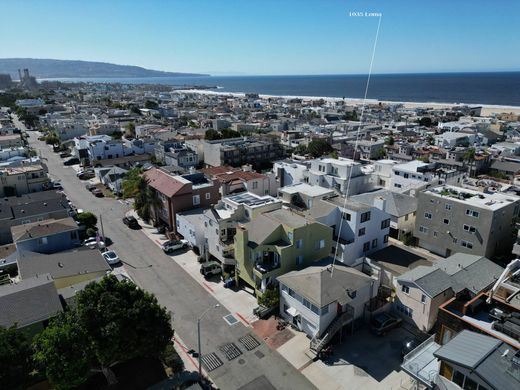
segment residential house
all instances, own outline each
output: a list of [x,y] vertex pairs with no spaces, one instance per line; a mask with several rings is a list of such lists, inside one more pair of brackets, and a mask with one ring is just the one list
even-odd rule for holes
[[279,143],[275,143],[243,137],[245,138],[236,138],[220,140],[205,140],[203,144],[204,152],[204,162],[206,166],[213,166],[215,167],[229,165],[236,167],[246,164],[256,165],[280,159],[285,157],[286,153],[285,147]]
[[122,186],[125,176],[128,172],[128,170],[115,166],[113,167],[109,167],[95,168],[95,174],[99,179],[101,183],[111,190],[114,194],[118,195],[122,194]]
[[514,238],[511,234],[511,227],[516,221],[520,208],[520,198],[514,195],[499,193],[485,193],[453,186],[446,185],[432,188],[418,193],[418,207],[414,234],[418,241],[418,246],[440,255],[447,257],[454,253],[460,252],[492,258],[499,255],[511,253]]
[[417,208],[417,198],[388,190],[378,190],[353,196],[350,199],[357,202],[368,205],[378,206],[382,207],[382,210],[391,216],[390,223],[390,237],[401,239],[404,234],[413,233],[415,224],[415,220]]
[[[292,271],[278,277],[280,292],[280,316],[308,335],[311,339],[323,337],[333,322],[346,313],[346,317],[343,321],[342,326],[349,324],[359,318],[363,318],[365,306],[369,301],[377,295],[379,284],[377,280],[353,268],[340,265],[333,266],[327,265],[323,266],[310,266],[302,270]],[[329,342],[333,335],[329,335]]]
[[395,307],[404,319],[413,324],[422,331],[427,332],[432,329],[437,319],[439,307],[454,296],[463,292],[470,296],[474,296],[491,287],[502,273],[503,268],[484,257],[458,253],[446,259],[437,262],[432,266],[419,266],[401,275],[397,280]]
[[152,168],[144,173],[144,177],[148,182],[149,186],[156,191],[160,199],[161,204],[159,207],[157,219],[168,226],[170,230],[177,232],[176,213],[196,208],[206,208],[218,202],[219,198],[219,187],[215,182],[206,178],[202,173],[198,173],[185,175],[173,175],[168,173],[164,170],[156,168]]
[[244,282],[254,288],[257,294],[263,294],[268,286],[275,286],[277,277],[290,271],[303,268],[330,255],[332,244],[332,229],[328,226],[307,219],[287,209],[279,209],[263,213],[248,222],[238,224],[235,236],[235,256],[237,263],[236,279]]
[[466,147],[473,144],[475,142],[476,136],[475,134],[459,132],[445,132],[445,133],[438,135],[434,137],[436,145],[443,148],[449,148],[447,149],[453,148],[459,146],[464,146]]
[[204,254],[211,255],[223,264],[227,269],[232,268],[236,265],[234,240],[238,224],[242,222],[254,220],[256,216],[260,215],[265,212],[279,209],[283,206],[281,201],[271,196],[259,196],[249,192],[243,192],[238,194],[223,197],[219,203],[204,211],[204,222],[202,227],[205,240],[205,245]]
[[15,167],[0,168],[0,197],[18,196],[34,192],[42,191],[48,189],[50,181],[43,166],[39,163],[34,165],[27,165]]
[[48,273],[44,273],[30,277],[9,285],[0,285],[0,327],[8,328],[14,326],[22,330],[27,336],[33,336],[43,330],[48,324],[49,320],[55,316],[63,310],[53,279]]
[[0,135],[0,149],[13,148],[23,147],[23,142],[21,137],[20,134],[3,134],[5,135]]
[[44,191],[23,195],[20,197],[14,197],[0,198],[0,245],[13,242],[13,238],[11,232],[11,227],[14,226],[51,219],[59,219],[68,217],[70,212],[70,207],[64,195],[55,191]]
[[74,248],[81,245],[79,238],[79,230],[76,221],[70,217],[60,219],[51,219],[19,225],[11,227],[11,233],[18,252],[26,251],[47,254],[54,253]]
[[17,261],[18,265],[19,274],[22,280],[39,275],[48,273],[52,276],[56,288],[59,289],[85,281],[94,280],[107,274],[112,269],[99,251],[84,248],[51,254],[43,254],[32,252],[24,252],[20,253]]
[[204,247],[207,235],[208,235],[207,230],[203,228],[204,224],[204,217],[205,209],[199,208],[178,212],[176,216],[176,221],[177,233],[183,236],[189,243],[193,247],[199,249]]
[[199,162],[197,153],[187,148],[181,149],[172,149],[164,153],[164,160],[165,164],[186,169],[194,168],[198,166]]
[[279,189],[278,194],[279,198],[286,204],[293,207],[304,209],[311,209],[317,200],[336,196],[335,190],[324,188],[319,186],[306,184],[307,183],[296,183],[291,185],[286,186]]
[[436,382],[439,389],[451,389],[456,388],[482,390],[514,390],[520,388],[520,378],[518,374],[520,367],[519,359],[520,351],[495,338],[466,330],[464,330],[447,343],[435,351],[434,355],[440,363],[439,374]]
[[263,174],[253,171],[251,165],[246,165],[241,168],[225,167],[216,167],[204,168],[201,171],[219,184],[221,195],[224,196],[245,191],[261,196],[267,195],[276,196],[276,192],[278,185],[273,174]]

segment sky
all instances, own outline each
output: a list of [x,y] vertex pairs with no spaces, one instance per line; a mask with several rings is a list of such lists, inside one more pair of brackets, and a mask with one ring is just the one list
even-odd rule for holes
[[209,73],[214,75],[367,74],[379,18],[367,16],[351,16],[350,12],[378,12],[382,14],[379,36],[374,58],[373,73],[520,71],[520,0],[514,0],[281,0],[162,0],[1,0],[0,7],[3,16],[0,25],[0,58],[43,58],[97,61],[140,66],[152,69],[168,71]]

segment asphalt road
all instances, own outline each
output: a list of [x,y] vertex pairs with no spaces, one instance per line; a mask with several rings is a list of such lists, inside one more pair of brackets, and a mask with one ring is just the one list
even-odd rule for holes
[[[128,229],[122,222],[122,218],[129,207],[113,198],[97,198],[85,189],[83,182],[76,178],[75,171],[70,167],[63,166],[62,160],[45,143],[38,141],[36,132],[28,132],[30,144],[44,160],[48,167],[51,178],[60,180],[69,199],[78,207],[102,217],[105,235],[113,241],[111,247],[125,263],[125,270],[139,286],[155,295],[160,303],[173,313],[173,322],[176,334],[182,339],[188,349],[197,350],[197,318],[208,308],[215,306],[218,302],[181,267],[168,256],[141,231]],[[222,318],[230,313],[222,306],[210,310],[201,322],[203,355],[214,352],[224,364],[208,373],[217,386],[222,389],[311,389],[315,388],[303,375],[275,351],[268,348],[266,344],[256,336],[261,345],[249,352],[238,339],[253,332],[239,321],[231,326]],[[229,361],[220,348],[229,343],[234,343],[243,354]],[[16,121],[19,128],[26,129]]]

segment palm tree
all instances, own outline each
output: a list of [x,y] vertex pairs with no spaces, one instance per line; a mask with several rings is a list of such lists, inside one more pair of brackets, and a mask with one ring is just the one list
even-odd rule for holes
[[475,148],[471,148],[473,147],[467,149],[463,156],[463,160],[469,164],[468,173],[470,177],[472,173],[472,170],[475,158]]

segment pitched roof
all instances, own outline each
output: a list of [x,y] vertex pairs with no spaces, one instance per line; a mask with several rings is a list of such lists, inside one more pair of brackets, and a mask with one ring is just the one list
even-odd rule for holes
[[384,211],[393,216],[400,217],[410,214],[417,210],[417,205],[418,203],[417,198],[407,195],[387,190],[379,190],[373,192],[352,196],[351,199],[370,206],[374,205],[374,199],[381,197],[386,200],[385,204]]
[[153,188],[167,197],[171,198],[171,197],[185,193],[188,193],[191,186],[191,182],[179,176],[173,176],[161,170],[156,168],[152,168],[144,173],[144,177],[148,180],[148,184]]
[[13,241],[19,241],[44,237],[64,232],[76,230],[78,229],[76,222],[71,217],[67,217],[59,220],[52,219],[19,225],[13,226],[12,225],[11,230]]
[[488,384],[490,388],[505,390],[517,390],[520,386],[520,376],[512,374],[511,369],[515,370],[513,359],[518,351],[510,346],[501,341],[489,336],[467,330],[464,330],[451,340],[434,352],[434,356],[442,360],[461,366],[470,370]]
[[0,326],[9,327],[16,323],[18,327],[23,327],[41,321],[48,319],[63,310],[54,282],[49,274],[43,274],[36,277],[25,279],[15,284],[0,286]]
[[110,271],[111,269],[99,251],[87,249],[77,249],[70,251],[66,251],[48,255],[31,252],[24,252],[19,255],[18,262],[19,272],[22,279],[43,274],[48,273],[55,279],[84,274]]
[[406,281],[413,282],[427,294],[431,297],[434,297],[447,289],[452,288],[456,293],[466,289],[471,291],[476,294],[480,292],[495,282],[503,271],[503,268],[484,257],[459,253],[439,261],[430,267],[426,266],[419,266],[405,273],[398,278],[399,281]]
[[328,264],[327,266],[312,266],[299,271],[292,271],[276,278],[279,282],[285,285],[304,297],[318,307],[322,307],[336,301],[347,302],[351,300],[347,293],[348,288],[351,292],[355,291],[372,282],[372,278],[353,268],[339,265],[334,268],[334,272],[331,273],[331,268]]

